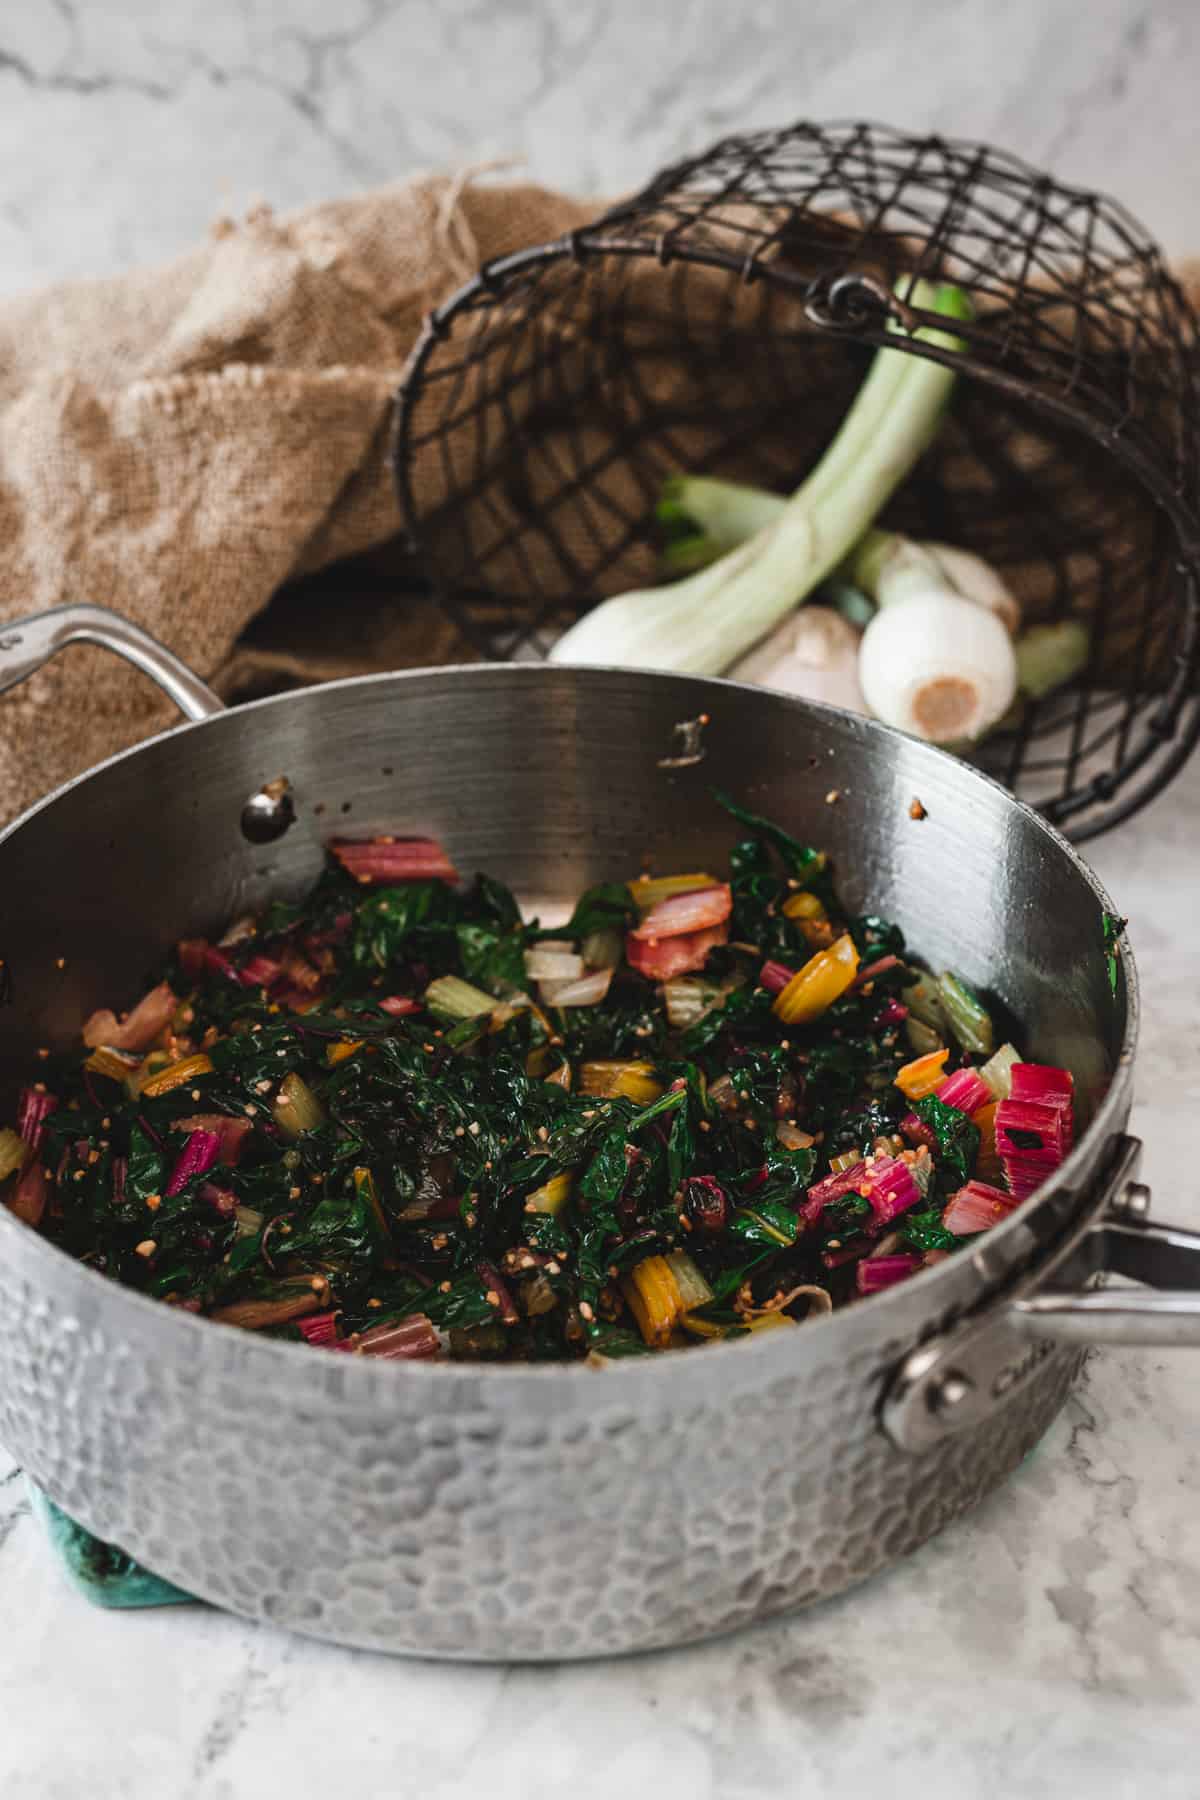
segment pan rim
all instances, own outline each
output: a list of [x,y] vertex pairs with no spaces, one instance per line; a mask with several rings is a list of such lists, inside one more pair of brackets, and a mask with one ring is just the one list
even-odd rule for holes
[[[1102,883],[1070,842],[1043,816],[991,776],[947,752],[869,718],[845,710],[725,679],[594,665],[484,662],[428,666],[353,676],[261,698],[196,721],[182,721],[102,761],[41,798],[0,831],[0,849],[71,791],[177,736],[219,730],[228,720],[312,702],[329,692],[435,680],[540,683],[563,677],[646,682],[754,695],[756,702],[810,715],[837,717],[871,740],[914,748],[936,762],[953,764],[961,776],[997,793],[1065,856],[1107,913],[1117,910]],[[699,1359],[668,1355],[606,1361],[602,1371],[584,1362],[506,1363],[405,1362],[401,1370],[362,1357],[330,1358],[347,1383],[346,1399],[386,1396],[395,1380],[431,1382],[431,1396],[463,1381],[499,1389],[519,1385],[531,1394],[567,1380],[576,1385],[601,1371],[606,1380],[593,1391],[603,1399],[612,1399],[618,1389],[665,1379],[662,1373]],[[164,1346],[197,1344],[187,1333],[223,1330],[242,1342],[249,1336],[257,1356],[276,1361],[281,1373],[306,1367],[315,1375],[310,1345],[259,1336],[176,1308],[114,1282],[41,1237],[0,1207],[0,1246],[11,1242],[58,1281],[71,1281],[101,1309],[129,1304],[148,1330],[162,1334]],[[1111,1139],[1122,1124],[1140,1024],[1140,992],[1135,959],[1124,933],[1116,948],[1125,986],[1125,1024],[1109,1087],[1086,1130],[1053,1177],[986,1235],[988,1245],[1004,1245],[1053,1195],[1064,1192],[1093,1159],[1101,1139]],[[926,1297],[928,1319],[938,1318],[940,1296],[952,1285],[970,1250],[917,1273],[912,1279],[871,1298],[869,1308],[843,1307],[813,1325],[849,1338],[866,1315],[882,1324],[918,1292]],[[757,1363],[779,1375],[799,1364],[802,1341],[790,1333],[751,1334],[748,1339],[705,1345],[704,1369],[729,1369],[735,1355],[745,1370]],[[985,1278],[984,1304],[992,1304],[1011,1278]],[[321,1383],[311,1382],[314,1398]]]

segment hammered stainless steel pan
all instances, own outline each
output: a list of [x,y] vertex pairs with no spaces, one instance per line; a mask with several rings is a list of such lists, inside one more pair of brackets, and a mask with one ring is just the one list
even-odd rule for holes
[[918,951],[994,992],[1023,1023],[1033,1054],[1073,1068],[1086,1125],[1073,1156],[1038,1196],[973,1247],[879,1298],[795,1331],[605,1368],[404,1366],[333,1357],[197,1319],[141,1298],[71,1261],[0,1209],[0,1439],[64,1509],[168,1579],[232,1610],[354,1645],[463,1658],[573,1657],[684,1642],[835,1593],[918,1545],[997,1484],[1038,1439],[1060,1407],[1089,1341],[1200,1342],[1200,1297],[1133,1287],[1097,1291],[1089,1279],[1104,1268],[1179,1290],[1200,1287],[1200,1237],[1150,1225],[1126,1130],[1137,1014],[1134,966],[1123,950],[1114,996],[1100,949],[1104,892],[1064,841],[1010,795],[953,759],[861,719],[719,682],[543,666],[437,670],[338,682],[228,712],[167,652],[111,615],[86,607],[19,622],[0,637],[0,688],[12,685],[65,643],[86,637],[136,657],[194,721],[112,760],[32,809],[0,838],[0,948],[12,991],[0,1014],[0,1101],[6,1108],[38,1045],[71,1041],[88,1010],[132,995],[169,942],[309,881],[330,833],[405,829],[444,837],[460,866],[490,868],[526,897],[564,903],[586,883],[654,857],[660,866],[703,866],[728,846],[729,828],[707,792],[716,784],[832,850],[847,897],[899,919]]

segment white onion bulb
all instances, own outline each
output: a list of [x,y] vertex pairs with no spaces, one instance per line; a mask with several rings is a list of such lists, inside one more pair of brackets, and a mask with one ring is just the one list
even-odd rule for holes
[[933,743],[954,743],[978,738],[994,726],[1011,705],[1017,690],[1017,667],[1010,635],[997,613],[943,588],[931,587],[924,593],[909,593],[901,603],[880,609],[862,636],[858,675],[869,709],[884,722]]

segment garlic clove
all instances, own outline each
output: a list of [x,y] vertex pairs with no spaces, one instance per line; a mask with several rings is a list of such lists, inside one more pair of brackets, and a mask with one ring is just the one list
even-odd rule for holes
[[868,710],[859,679],[860,633],[832,608],[807,605],[796,610],[727,672],[730,678],[864,714]]
[[859,656],[859,681],[870,710],[885,723],[928,741],[945,744],[976,739],[990,729],[1011,705],[1017,688],[1017,669],[1011,638],[1000,618],[988,609],[949,590],[931,589],[881,610],[864,631]]

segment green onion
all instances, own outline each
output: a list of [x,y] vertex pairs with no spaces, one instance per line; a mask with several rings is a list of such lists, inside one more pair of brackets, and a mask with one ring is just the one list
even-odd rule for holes
[[944,971],[938,978],[938,989],[950,1029],[962,1048],[979,1054],[990,1055],[995,1045],[991,1018],[976,995],[956,975]]
[[975,554],[948,546],[916,542],[898,534],[871,531],[847,566],[850,579],[876,600],[879,610],[863,632],[857,669],[862,693],[871,712],[885,723],[926,740],[945,744],[982,737],[1003,717],[1017,692],[1017,668],[1011,633],[1019,619],[1018,604],[993,569]]
[[293,1140],[323,1124],[326,1116],[320,1103],[301,1076],[293,1072],[284,1077],[272,1110],[273,1120],[285,1137]]
[[859,630],[864,629],[876,612],[875,602],[859,588],[844,580],[831,580],[824,585],[823,593],[826,603],[848,623]]
[[497,1004],[496,998],[455,975],[446,975],[433,980],[425,990],[424,999],[429,1009],[440,1016],[453,1021],[474,1019],[495,1011]]
[[1071,680],[1087,663],[1090,646],[1089,634],[1085,626],[1077,620],[1065,620],[1057,623],[1033,626],[1016,639],[1015,648],[1020,692],[1039,700]]
[[1012,593],[993,567],[977,554],[962,548],[933,541],[916,541],[896,532],[870,530],[843,566],[842,576],[880,607],[899,604],[914,595],[924,595],[933,587],[949,591],[998,616],[1011,635],[1020,624],[1020,608]]
[[667,538],[660,565],[665,575],[677,575],[704,567],[776,522],[786,507],[786,499],[761,488],[711,477],[682,475],[665,481],[655,515]]
[[[878,350],[864,383],[822,461],[790,499],[777,520],[719,561],[670,586],[623,595],[603,602],[566,633],[551,650],[552,661],[609,664],[719,675],[771,630],[835,568],[862,536],[928,445],[940,421],[956,379],[953,370],[898,350]],[[908,282],[911,303],[958,320],[970,316],[968,303],[960,288]],[[936,328],[916,332],[917,340],[950,352],[962,349],[962,340]]]

